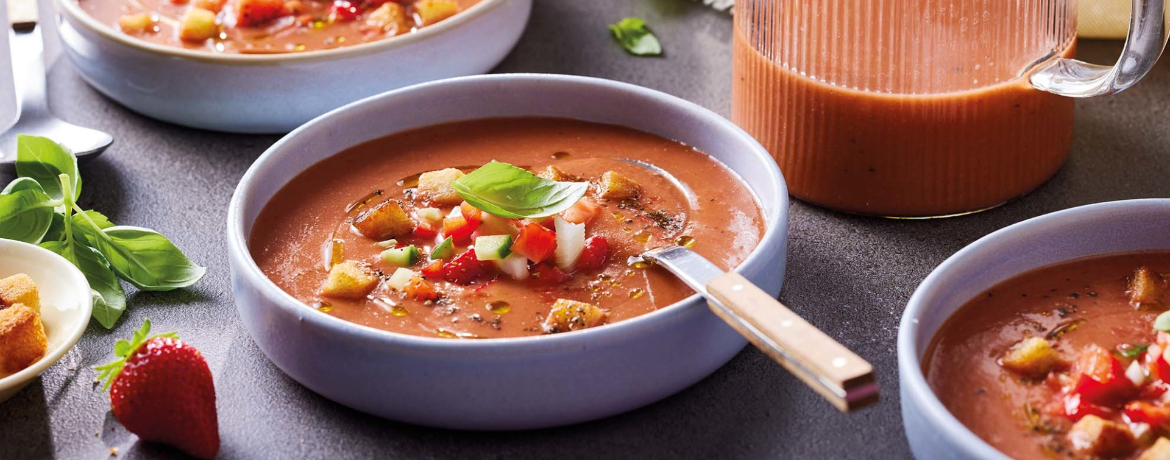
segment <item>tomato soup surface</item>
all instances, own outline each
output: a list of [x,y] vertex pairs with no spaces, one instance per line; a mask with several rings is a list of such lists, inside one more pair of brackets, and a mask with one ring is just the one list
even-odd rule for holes
[[[753,194],[735,174],[711,157],[681,143],[623,127],[552,118],[498,118],[445,124],[396,134],[352,147],[309,168],[286,185],[263,209],[250,236],[251,251],[260,268],[276,284],[301,301],[339,318],[387,331],[430,337],[492,338],[542,335],[621,321],[665,307],[692,294],[692,290],[660,268],[627,262],[630,256],[671,243],[688,245],[724,270],[735,268],[756,246],[764,231],[764,218]],[[458,199],[439,204],[425,196],[429,181],[424,173],[451,168],[471,171],[494,160],[544,174],[552,166],[578,183],[588,181],[588,192],[574,207],[551,218],[503,219],[470,209]],[[396,238],[391,250],[402,252],[408,245],[418,248],[419,261],[404,264],[429,289],[420,294],[414,285],[396,289],[394,277],[404,263],[384,257],[387,244],[362,234],[354,222],[385,199],[400,204],[416,229]],[[345,299],[323,294],[331,265],[350,260],[374,272],[379,281],[369,293]],[[561,229],[571,221],[584,225],[586,245],[574,266],[563,266],[560,253],[539,262],[527,260],[521,252],[538,253],[533,235],[555,237],[558,251],[570,233]],[[512,243],[508,260],[520,258],[519,266],[505,271],[501,262],[473,262],[485,255],[481,239],[488,235],[503,239],[505,233]],[[620,176],[641,190],[635,197],[604,198],[607,180]],[[437,260],[430,257],[448,236],[454,239],[454,254]],[[468,237],[461,238],[462,218],[472,215],[482,221]],[[567,317],[552,310],[563,301],[579,301]],[[628,160],[634,160],[661,167],[670,177]],[[442,215],[442,222],[426,221],[436,207]],[[694,193],[691,199],[674,181],[684,184]]]
[[1170,252],[1145,252],[1095,257],[1068,262],[1026,273],[999,284],[963,306],[937,331],[922,364],[929,384],[946,407],[973,432],[1005,454],[1018,459],[1086,458],[1156,459],[1170,455],[1170,379],[1168,335],[1155,329],[1155,318],[1170,306],[1170,291],[1165,278],[1170,272]]
[[444,20],[475,5],[478,0],[151,0],[78,0],[80,8],[100,22],[111,26],[128,35],[154,43],[216,53],[270,54],[321,50],[361,44],[409,33]]

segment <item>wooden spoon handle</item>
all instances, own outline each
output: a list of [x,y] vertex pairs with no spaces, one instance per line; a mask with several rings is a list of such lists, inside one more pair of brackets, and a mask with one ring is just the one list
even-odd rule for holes
[[803,319],[771,296],[737,273],[727,273],[711,280],[706,287],[710,295],[719,302],[708,302],[714,312],[763,351],[786,368],[842,411],[849,411],[875,403],[878,399],[878,386],[872,375],[873,368],[870,364]]

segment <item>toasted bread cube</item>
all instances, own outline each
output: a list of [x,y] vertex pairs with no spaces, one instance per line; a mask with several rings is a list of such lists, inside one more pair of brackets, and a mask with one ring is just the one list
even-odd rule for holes
[[1160,305],[1167,290],[1166,280],[1147,266],[1141,266],[1134,274],[1129,283],[1128,290],[1130,301],[1134,306],[1153,305]]
[[1083,455],[1102,457],[1117,457],[1126,456],[1136,448],[1134,437],[1127,427],[1121,424],[1103,419],[1094,415],[1087,415],[1072,426],[1068,433],[1068,438],[1075,451]]
[[410,234],[414,227],[414,223],[404,211],[397,200],[388,200],[364,212],[354,221],[354,227],[365,237],[380,241],[391,238],[395,238]]
[[612,171],[608,171],[602,174],[599,185],[600,197],[606,199],[620,200],[637,197],[641,192],[641,186],[634,181],[619,173]]
[[38,287],[32,279],[26,274],[20,273],[0,280],[0,308],[12,306],[16,304],[22,304],[30,308],[39,315],[40,309],[40,300]]
[[47,338],[39,314],[31,308],[23,304],[16,304],[0,311],[0,375],[15,373],[33,364],[43,356],[47,349]]
[[227,0],[194,0],[193,6],[199,8],[217,13],[221,11]]
[[1052,367],[1060,361],[1060,357],[1047,340],[1037,337],[1031,337],[1018,342],[1010,348],[1002,359],[1002,364],[1005,368],[1028,377],[1041,377],[1047,374]]
[[1159,437],[1155,443],[1141,454],[1138,458],[1138,460],[1170,460],[1170,439],[1163,437]]
[[213,37],[218,34],[218,26],[216,23],[216,13],[202,8],[193,7],[188,9],[180,19],[179,38],[185,41],[194,42],[204,41]]
[[579,182],[583,180],[580,177],[567,173],[553,165],[549,165],[546,169],[537,175],[541,177],[550,180],[561,182]]
[[352,299],[359,299],[364,297],[368,294],[377,286],[379,279],[369,267],[351,260],[333,266],[330,270],[326,281],[320,291],[321,295],[330,297]]
[[411,27],[410,20],[407,14],[405,7],[397,3],[390,1],[383,4],[366,16],[366,25],[377,28],[389,36],[399,35],[410,31]]
[[138,35],[154,31],[157,21],[155,17],[148,13],[139,13],[135,14],[124,15],[120,17],[118,23],[121,30],[125,33],[131,35]]
[[600,325],[607,315],[605,311],[594,305],[588,303],[565,299],[557,299],[543,325],[546,333],[553,333],[571,331],[584,329]]
[[425,26],[433,24],[453,16],[459,12],[459,6],[455,1],[449,0],[422,0],[414,4],[414,10],[420,25]]
[[417,188],[418,196],[437,205],[456,205],[461,203],[463,199],[455,189],[452,183],[465,175],[461,170],[454,168],[448,168],[442,170],[427,172],[420,175]]

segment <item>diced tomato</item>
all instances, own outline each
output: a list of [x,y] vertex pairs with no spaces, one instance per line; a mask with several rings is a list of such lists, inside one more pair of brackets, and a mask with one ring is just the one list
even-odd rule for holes
[[513,243],[511,247],[512,251],[523,255],[533,262],[538,263],[545,261],[554,254],[556,247],[556,236],[555,232],[535,223],[527,223],[521,230],[519,235]]
[[1148,400],[1152,400],[1159,399],[1168,392],[1170,392],[1170,384],[1164,381],[1158,380],[1142,387],[1138,397],[1139,399]]
[[1125,414],[1133,421],[1152,425],[1156,427],[1163,427],[1170,423],[1170,407],[1159,406],[1143,401],[1135,401],[1126,405],[1124,409]]
[[582,198],[570,208],[562,213],[562,218],[569,222],[577,224],[585,224],[592,220],[600,211],[600,206],[586,198]]
[[541,263],[531,267],[529,279],[534,283],[541,285],[557,285],[566,282],[572,278],[571,274],[566,273],[551,263]]
[[405,292],[408,296],[420,301],[435,300],[440,296],[431,283],[416,275],[410,279],[405,288]]
[[444,278],[453,283],[464,285],[469,285],[488,272],[494,265],[489,261],[479,261],[473,248],[465,252],[443,266],[442,273]]
[[461,215],[453,215],[445,218],[443,222],[443,236],[453,237],[454,242],[459,243],[464,243],[470,241],[471,237],[474,232],[480,225],[480,221],[469,221]]
[[460,211],[463,217],[468,221],[482,222],[483,218],[482,211],[465,201],[460,204]]
[[282,16],[286,14],[285,5],[283,0],[239,0],[236,4],[236,10],[237,14],[236,21],[237,26],[244,27],[251,27],[261,25]]
[[1111,409],[1085,401],[1079,393],[1072,393],[1064,396],[1064,412],[1067,417],[1076,422],[1087,415],[1095,415],[1100,417],[1107,418],[1111,416],[1113,412]]
[[599,236],[594,236],[587,239],[583,250],[576,263],[575,268],[578,270],[592,270],[601,268],[606,262],[610,254],[611,250],[610,246],[606,238]]
[[433,238],[439,234],[431,224],[426,222],[422,222],[417,225],[413,231],[413,235],[420,238]]
[[[1158,378],[1164,381],[1170,381],[1170,360],[1168,360],[1170,353],[1170,349],[1165,349],[1155,355],[1154,356],[1154,363],[1153,367]],[[1151,346],[1152,348],[1156,346]]]
[[362,11],[358,4],[345,0],[335,0],[331,7],[332,15],[335,20],[339,22],[350,22],[356,20],[360,17]]
[[1137,389],[1125,374],[1125,368],[1120,361],[1104,348],[1098,345],[1089,345],[1078,358],[1074,366],[1074,377],[1075,385],[1072,391],[1077,394],[1086,402],[1105,405],[1116,404],[1136,394]]
[[421,273],[425,276],[430,277],[435,277],[441,275],[443,271],[444,262],[441,260],[437,260],[425,266],[421,269]]

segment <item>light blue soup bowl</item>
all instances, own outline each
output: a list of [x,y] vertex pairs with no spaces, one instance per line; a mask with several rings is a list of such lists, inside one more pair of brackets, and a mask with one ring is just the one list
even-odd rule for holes
[[[987,235],[948,258],[922,282],[910,300],[901,320],[897,347],[903,422],[913,455],[920,460],[977,459],[1005,460],[1009,458],[968,430],[945,408],[926,382],[921,361],[934,334],[952,314],[969,300],[998,283],[1030,270],[1078,258],[1112,253],[1170,249],[1170,199],[1141,199],[1087,205],[1032,218]],[[1004,414],[1007,423],[1010,414]]]
[[478,340],[457,340],[403,335],[350,323],[303,305],[266,278],[251,257],[246,242],[259,212],[281,187],[308,167],[351,146],[403,131],[452,121],[517,116],[563,117],[630,127],[686,143],[712,155],[739,174],[761,201],[767,227],[762,241],[737,270],[774,296],[780,291],[785,267],[788,198],[784,181],[772,158],[753,138],[722,117],[682,99],[629,84],[583,77],[544,75],[493,75],[453,79],[419,85],[366,99],[327,114],[295,130],[266,151],[245,174],[230,204],[227,232],[233,288],[242,321],[262,351],[289,376],[327,398],[365,412],[410,423],[454,429],[487,430],[531,429],[576,423],[621,413],[659,400],[688,387],[721,367],[746,345],[746,341],[709,310],[698,295],[634,319],[591,329],[548,336]]

